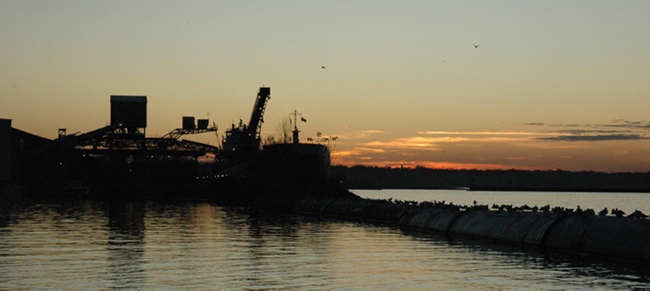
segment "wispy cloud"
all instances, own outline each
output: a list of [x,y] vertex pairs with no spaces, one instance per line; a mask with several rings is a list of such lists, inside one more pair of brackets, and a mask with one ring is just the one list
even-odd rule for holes
[[549,131],[546,134],[553,134],[556,136],[542,136],[534,138],[534,140],[541,141],[556,141],[579,142],[594,142],[624,140],[638,140],[649,139],[645,135],[645,130],[650,129],[650,123],[645,121],[630,121],[622,119],[616,119],[606,124],[549,124],[537,122],[524,123],[524,125],[531,126],[543,126],[555,128],[566,128],[564,129]]
[[383,149],[374,148],[356,147],[355,146],[354,151],[358,152],[362,152],[379,153],[384,153],[387,151]]
[[343,140],[362,139],[368,138],[373,136],[382,135],[386,134],[386,132],[382,130],[360,130],[362,131],[357,131],[349,133],[345,133],[337,134],[338,138]]
[[453,138],[446,137],[442,138],[428,137],[423,137],[415,136],[417,137],[399,138],[395,139],[386,141],[381,141],[377,140],[368,142],[363,145],[371,147],[388,148],[404,148],[426,150],[438,150],[440,149],[436,146],[440,143],[458,142],[464,139],[462,138]]
[[605,134],[611,134],[625,132],[629,133],[631,131],[627,130],[622,131],[612,130],[594,130],[574,129],[568,129],[564,130],[559,130],[555,132],[561,133],[572,134],[576,135],[585,134],[594,134],[598,133]]
[[537,140],[556,141],[568,141],[572,142],[581,141],[604,141],[627,140],[634,140],[649,139],[643,136],[635,134],[613,134],[609,135],[572,135],[549,137],[540,137],[536,138]]
[[530,132],[508,131],[471,131],[467,132],[459,131],[422,131],[417,134],[430,135],[477,135],[481,136],[488,135],[492,136],[507,135],[539,135],[539,132]]
[[524,123],[521,125],[532,126],[537,126],[560,127],[571,127],[594,128],[608,128],[606,127],[636,129],[650,130],[650,122],[644,120],[636,121],[631,121],[623,119],[613,119],[610,123],[576,124],[553,123],[533,122]]
[[650,128],[650,122],[644,120],[638,121],[630,121],[622,119],[614,119],[616,120],[612,120],[612,124],[606,126],[622,128],[621,127],[634,129],[649,130]]

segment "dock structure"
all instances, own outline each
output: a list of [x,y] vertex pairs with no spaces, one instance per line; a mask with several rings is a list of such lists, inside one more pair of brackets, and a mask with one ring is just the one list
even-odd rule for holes
[[173,130],[162,137],[147,137],[147,96],[110,95],[110,124],[88,132],[78,132],[69,134],[66,128],[59,128],[57,139],[45,139],[11,127],[11,120],[0,118],[0,184],[18,184],[44,192],[59,192],[70,184],[86,184],[95,188],[110,189],[132,184],[134,188],[138,185],[166,184],[194,179],[199,175],[209,175],[210,167],[199,167],[198,158],[210,155],[216,155],[220,147],[188,140],[181,140],[181,136],[218,131],[216,125],[210,126],[208,119],[200,119],[197,126],[194,122],[194,117],[183,118],[184,126]]

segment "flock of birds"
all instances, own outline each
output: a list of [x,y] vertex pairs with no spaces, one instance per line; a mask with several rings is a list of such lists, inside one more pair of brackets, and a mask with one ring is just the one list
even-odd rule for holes
[[611,209],[605,208],[596,213],[593,209],[583,209],[578,205],[575,209],[562,207],[552,207],[548,204],[542,207],[534,206],[532,207],[525,204],[521,206],[517,206],[502,204],[503,205],[494,204],[490,207],[487,205],[478,204],[477,201],[473,201],[473,205],[456,205],[452,202],[448,203],[444,201],[438,201],[434,200],[433,202],[426,201],[422,202],[412,201],[393,200],[393,198],[383,199],[383,200],[390,203],[394,203],[400,205],[406,205],[452,209],[470,211],[480,210],[515,213],[516,212],[530,212],[535,213],[539,212],[543,213],[562,214],[574,214],[584,216],[595,216],[593,215],[604,216],[610,215],[617,217],[626,217],[640,219],[644,219],[649,216],[640,211],[636,210],[626,216],[626,213],[622,210],[615,208]]

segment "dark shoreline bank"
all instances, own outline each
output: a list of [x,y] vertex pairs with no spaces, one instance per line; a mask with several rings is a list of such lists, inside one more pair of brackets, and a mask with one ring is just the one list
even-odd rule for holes
[[473,191],[547,191],[570,192],[629,192],[650,193],[650,173],[608,173],[588,171],[578,172],[572,172],[559,170],[539,171],[509,170],[446,170],[423,168],[386,168],[359,166],[331,166],[331,176],[341,181],[348,189],[467,189]]

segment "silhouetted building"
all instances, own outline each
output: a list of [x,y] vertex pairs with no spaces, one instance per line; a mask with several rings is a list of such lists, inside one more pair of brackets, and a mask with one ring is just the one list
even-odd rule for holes
[[132,96],[110,95],[111,109],[111,125],[118,126],[122,128],[134,129],[135,128],[146,128],[147,124],[147,100],[146,96]]
[[184,116],[182,120],[182,129],[187,130],[192,130],[196,128],[195,125],[195,117],[191,116]]

